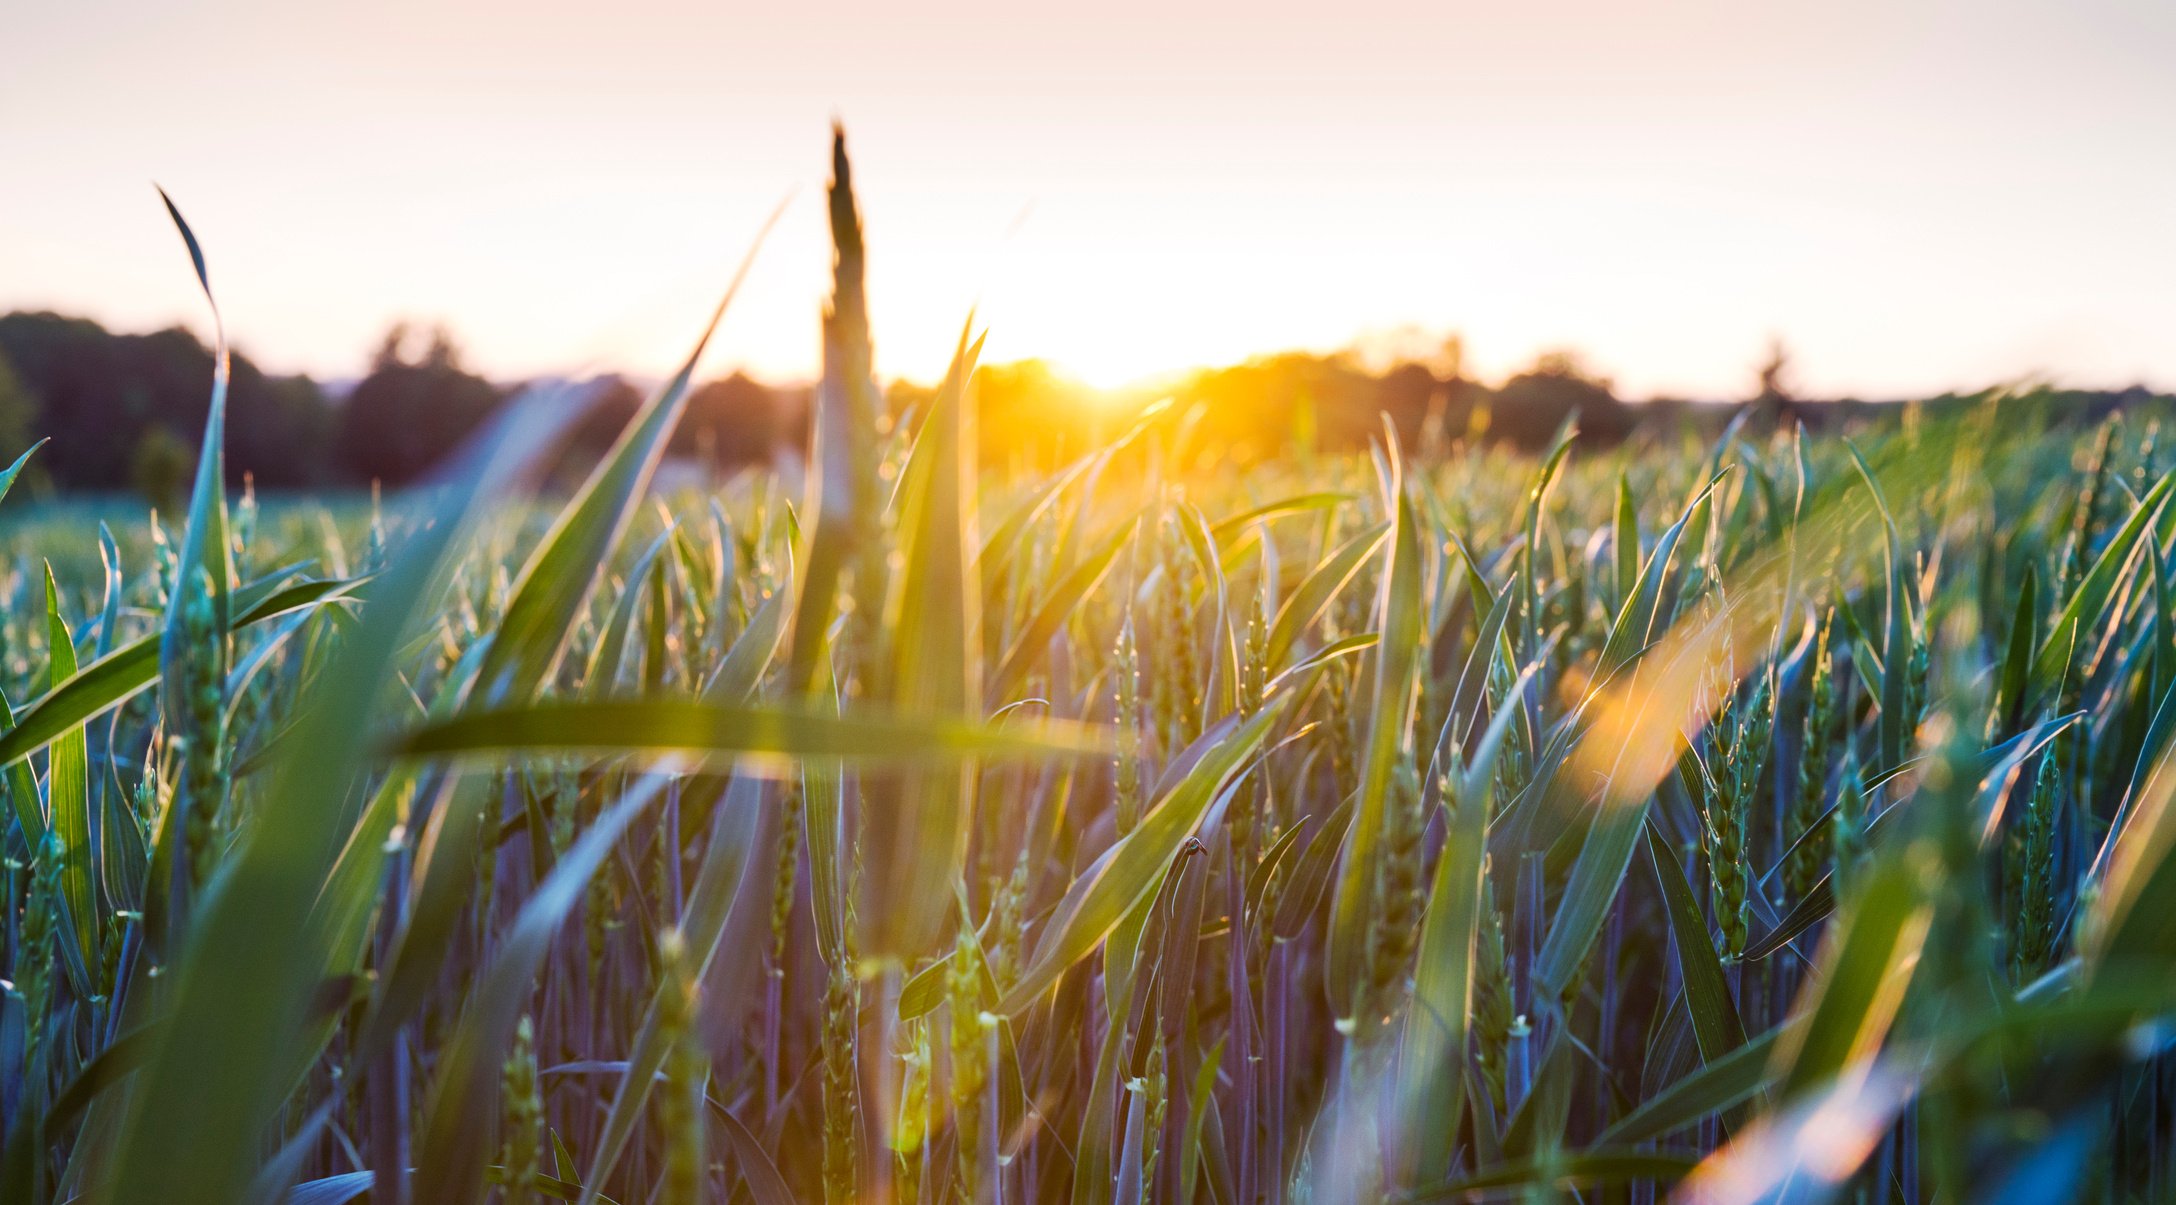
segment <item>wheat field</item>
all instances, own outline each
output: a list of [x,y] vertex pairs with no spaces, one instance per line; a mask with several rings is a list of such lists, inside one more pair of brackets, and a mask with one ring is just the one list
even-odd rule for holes
[[[706,497],[650,489],[700,353],[652,396],[572,498],[523,494],[583,400],[567,389],[526,394],[430,484],[375,507],[229,496],[219,377],[187,513],[12,526],[0,572],[5,827],[4,1198],[10,1202],[691,1202],[2148,1201],[2168,1194],[2176,971],[2175,509],[2151,414],[2087,423],[2026,392],[1898,412],[1820,436],[1754,413],[1713,432],[1590,445],[1570,426],[1537,458],[1456,433],[1243,463],[1222,454],[1180,396],[1062,470],[999,473],[978,463],[972,328],[928,407],[892,416],[873,380],[860,224],[842,149],[829,198],[836,271],[806,486],[751,472]],[[174,213],[208,298],[207,256]]]

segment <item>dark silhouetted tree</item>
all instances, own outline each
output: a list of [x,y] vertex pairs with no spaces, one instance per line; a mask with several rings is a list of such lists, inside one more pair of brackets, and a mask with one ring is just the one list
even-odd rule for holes
[[688,409],[673,440],[673,453],[705,458],[723,468],[765,462],[777,449],[804,447],[811,396],[809,390],[768,386],[737,371],[730,376],[701,385],[690,397]]
[[37,400],[14,371],[5,354],[0,354],[0,465],[11,464],[28,448],[35,437],[33,433],[38,416]]
[[478,427],[504,399],[500,390],[489,382],[464,370],[449,336],[441,329],[432,331],[420,357],[406,358],[410,331],[398,325],[387,334],[374,357],[372,371],[349,395],[341,409],[338,440],[341,463],[353,479],[403,485],[424,475]]
[[[810,396],[807,389],[771,387],[738,372],[729,377],[701,384],[692,390],[666,450],[669,457],[695,461],[723,470],[764,462],[778,449],[804,445]],[[617,377],[607,379],[568,441],[569,448],[555,477],[564,482],[578,482],[622,433],[648,394]]]
[[1771,337],[1765,357],[1757,373],[1757,391],[1753,399],[1756,404],[1773,409],[1787,404],[1795,399],[1791,378],[1790,354],[1780,337]]
[[196,450],[163,425],[145,427],[130,456],[130,486],[152,505],[167,514],[179,514],[186,501],[194,471]]
[[1531,368],[1508,379],[1490,398],[1490,436],[1527,450],[1544,449],[1566,419],[1577,413],[1583,439],[1614,443],[1630,431],[1634,417],[1616,397],[1608,380],[1590,375],[1573,353],[1559,351],[1543,353]]
[[[0,354],[12,363],[24,389],[37,399],[34,436],[49,436],[53,442],[38,460],[59,482],[78,487],[117,488],[132,484],[135,448],[149,429],[157,426],[187,444],[198,440],[210,402],[212,351],[186,330],[174,328],[143,335],[114,335],[92,321],[47,313],[14,313],[0,317]],[[304,487],[324,482],[332,416],[319,388],[306,377],[268,377],[243,355],[234,356],[230,383],[227,464],[233,482],[249,471],[265,487]]]

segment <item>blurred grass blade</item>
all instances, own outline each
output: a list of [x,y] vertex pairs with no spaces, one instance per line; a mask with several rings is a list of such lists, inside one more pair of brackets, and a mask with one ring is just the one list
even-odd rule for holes
[[[27,759],[16,757],[6,762],[5,787],[26,850],[42,848],[48,826],[42,793],[39,789],[34,771]],[[0,744],[4,744],[13,737],[17,720],[12,704],[0,692],[0,715],[4,715],[9,725],[7,732],[0,734]]]
[[1994,704],[2003,732],[2011,731],[2022,723],[2036,640],[2036,629],[2040,613],[2037,595],[2037,567],[2028,565],[2011,620],[2008,648],[2001,667]]
[[[1114,1148],[1112,1103],[1121,1079],[1120,1059],[1124,1046],[1125,1011],[1115,1003],[1108,1011],[1108,1018],[1095,1062],[1087,1098],[1073,1146],[1075,1156],[1070,1199],[1075,1205],[1098,1205],[1112,1198]],[[1125,931],[1123,927],[1111,935],[1114,946]],[[1119,986],[1130,990],[1130,983],[1115,985],[1106,977],[1106,987]],[[1148,905],[1146,900],[1134,910],[1145,915]]]
[[1694,1154],[1623,1147],[1590,1149],[1502,1165],[1434,1187],[1400,1195],[1393,1199],[1401,1205],[1490,1199],[1513,1190],[1540,1191],[1547,1200],[1550,1190],[1611,1187],[1642,1183],[1672,1184],[1693,1170],[1699,1160]]
[[1687,529],[1699,526],[1706,515],[1718,478],[1713,478],[1699,491],[1678,520],[1659,538],[1634,586],[1619,607],[1600,659],[1601,676],[1606,678],[1630,663],[1658,635],[1656,624],[1668,620],[1662,613],[1662,588],[1674,565],[1677,550]]
[[1878,730],[1881,768],[1901,765],[1912,749],[1917,716],[1908,714],[1913,690],[1913,642],[1917,625],[1913,617],[1913,595],[1907,584],[1902,544],[1894,517],[1874,472],[1855,444],[1847,438],[1844,442],[1863,481],[1874,500],[1882,523],[1886,602],[1879,701]]
[[1647,652],[1646,633],[1663,617],[1661,591],[1685,531],[1709,515],[1719,474],[1700,489],[1681,519],[1656,544],[1633,595],[1622,606],[1600,660],[1608,675],[1630,666],[1634,671],[1599,700],[1594,725],[1580,732],[1572,751],[1578,767],[1601,781],[1599,796],[1548,929],[1534,969],[1544,1008],[1552,1006],[1580,970],[1624,881],[1657,787],[1706,719],[1694,706],[1702,697],[1703,672],[1718,642],[1727,640],[1729,614],[1689,621],[1671,629],[1669,647]]
[[1238,652],[1232,631],[1227,575],[1207,523],[1199,508],[1183,500],[1174,508],[1178,528],[1202,570],[1209,613],[1209,676],[1202,693],[1197,729],[1205,731],[1216,718],[1237,709]]
[[1563,420],[1527,493],[1524,518],[1525,534],[1524,556],[1526,596],[1520,613],[1521,639],[1517,642],[1522,660],[1532,660],[1537,652],[1541,622],[1540,565],[1543,527],[1547,503],[1560,471],[1577,435],[1577,414],[1575,410]]
[[2082,1106],[2056,1126],[2052,1135],[2040,1139],[1996,1178],[1986,1205],[2039,1205],[2046,1202],[2081,1200],[2086,1197],[2086,1188],[2106,1140],[2106,1117],[2101,1110]]
[[1315,492],[1286,498],[1259,506],[1218,522],[1210,528],[1210,534],[1219,547],[1230,547],[1253,525],[1297,514],[1332,510],[1351,501],[1352,495],[1333,492]]
[[1901,1006],[1927,936],[1933,908],[1925,895],[1930,870],[1915,858],[1895,857],[1878,861],[1826,939],[1813,976],[1794,1012],[1807,1017],[1804,1026],[1792,1029],[1775,1053],[1774,1066],[1783,1099],[1793,1100],[1825,1086],[1875,1056]]
[[387,959],[379,968],[377,989],[368,1018],[357,1040],[354,1064],[367,1067],[375,1062],[398,1031],[420,1007],[443,974],[448,952],[460,931],[475,887],[480,836],[500,784],[478,777],[464,778],[456,770],[439,779],[413,851],[415,865],[400,928]]
[[900,765],[946,763],[977,756],[1022,756],[1098,752],[1103,744],[1095,730],[1056,721],[990,727],[971,721],[863,709],[843,716],[810,709],[728,705],[664,699],[542,702],[529,706],[469,712],[426,723],[393,739],[389,750],[407,756],[564,752],[713,754],[723,756],[834,758]]
[[1307,655],[1269,680],[1266,694],[1290,689],[1294,694],[1305,694],[1306,690],[1294,688],[1294,684],[1306,681],[1310,674],[1337,659],[1357,654],[1373,648],[1380,642],[1378,636],[1372,632],[1364,632],[1336,640]]
[[685,405],[694,370],[783,207],[779,207],[758,234],[694,346],[675,374],[643,405],[525,563],[478,674],[474,697],[482,705],[528,701],[556,671],[579,617],[607,560],[642,500]]
[[[477,517],[508,495],[546,448],[553,447],[572,414],[563,395],[548,390],[510,407],[469,450],[435,501],[436,521],[416,528],[325,671],[343,689],[317,692],[303,711],[268,792],[270,800],[310,800],[316,805],[263,807],[206,897],[169,976],[167,1009],[156,1051],[138,1079],[107,1188],[110,1205],[228,1205],[247,1190],[259,1140],[311,1051],[294,1048],[316,1030],[306,1019],[326,955],[314,919],[322,886],[349,832],[346,800],[367,757],[368,719],[394,677],[395,655],[415,622],[436,600],[450,565]],[[373,891],[379,879],[366,864],[353,881]]]
[[2149,750],[2156,739],[2163,744],[2149,767],[2141,761],[2117,818],[2094,861],[2091,872],[2098,876],[2080,906],[2087,910],[2082,922],[2081,951],[2096,975],[2160,967],[2176,948],[2176,744],[2169,744],[2163,721],[2176,723],[2176,697],[2162,703],[2149,732]]
[[370,1193],[374,1182],[374,1173],[367,1171],[341,1173],[316,1179],[297,1185],[286,1194],[283,1205],[346,1205]]
[[[1507,587],[1490,606],[1478,627],[1469,654],[1450,695],[1443,730],[1437,737],[1438,748],[1446,749],[1464,738],[1466,727],[1478,721],[1486,687],[1499,660],[1512,655],[1503,635],[1520,591]],[[1524,574],[1521,570],[1514,573],[1513,587]]]
[[917,1019],[926,1015],[947,1001],[948,984],[947,979],[954,955],[948,954],[931,962],[906,980],[900,992],[898,1007],[898,1018],[903,1021]]
[[841,855],[847,843],[845,784],[845,768],[828,762],[804,763],[801,773],[805,803],[803,827],[808,850],[811,906],[820,951],[826,954],[843,948],[849,912],[847,896],[847,863]]
[[152,1029],[146,1026],[121,1033],[96,1055],[84,1063],[52,1101],[42,1120],[45,1145],[50,1146],[64,1142],[69,1128],[107,1090],[121,1083],[144,1062],[151,1048]]
[[[981,346],[964,328],[949,369],[918,434],[899,485],[898,526],[903,568],[895,613],[885,627],[891,644],[886,675],[877,693],[899,714],[938,724],[964,724],[980,712],[983,696],[979,586],[970,561],[976,547],[976,430],[972,381]],[[970,762],[864,786],[871,799],[859,817],[864,868],[863,949],[868,956],[909,962],[934,947],[952,902],[932,885],[954,882],[973,822],[978,774]]]
[[309,1158],[317,1149],[335,1102],[328,1099],[309,1112],[291,1134],[285,1136],[278,1149],[259,1171],[245,1200],[247,1205],[282,1205],[290,1200]]
[[2139,748],[2139,760],[2130,773],[2130,783],[2084,878],[2096,888],[2088,893],[2093,921],[2086,930],[2093,939],[2086,952],[2101,960],[2116,952],[2118,957],[2130,957],[2130,951],[2176,951],[2176,933],[2163,928],[2176,898],[2176,876],[2162,881],[2171,869],[2168,856],[2176,852],[2176,828],[2169,805],[2176,788],[2176,689],[2162,697]]
[[617,693],[623,674],[629,634],[644,596],[643,584],[648,581],[653,567],[671,538],[672,528],[655,538],[634,561],[626,576],[623,588],[605,625],[603,634],[594,647],[583,675],[585,692],[595,698],[608,698]]
[[1321,898],[1327,889],[1353,815],[1354,800],[1349,797],[1322,822],[1317,834],[1295,864],[1288,884],[1277,900],[1271,931],[1276,938],[1288,941],[1295,939],[1312,920]]
[[1753,1205],[1765,1202],[1811,1202],[1824,1200],[1859,1170],[1917,1091],[1920,1073],[1906,1063],[1886,1063],[1830,1083],[1820,1091],[1747,1127],[1727,1146],[1707,1158],[1685,1179],[1672,1199],[1690,1205]]
[[1620,803],[1604,797],[1579,846],[1571,873],[1550,923],[1535,965],[1536,990],[1544,1008],[1553,1008],[1583,966],[1622,885],[1648,815],[1652,791],[1635,802]]

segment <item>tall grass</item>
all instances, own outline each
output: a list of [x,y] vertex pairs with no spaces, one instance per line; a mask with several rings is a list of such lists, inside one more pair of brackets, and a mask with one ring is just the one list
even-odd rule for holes
[[[218,383],[188,514],[107,533],[51,522],[17,530],[0,571],[7,995],[0,1019],[1,1194],[10,1202],[904,1201],[1815,1200],[2156,1200],[2169,1193],[2176,912],[2176,514],[2145,415],[2083,433],[2027,395],[1818,440],[1743,417],[1716,438],[1656,433],[1621,451],[1583,447],[1571,428],[1535,460],[1444,432],[1416,455],[1388,433],[1369,455],[1236,465],[1203,440],[1182,398],[1076,464],[1042,477],[977,469],[972,329],[927,411],[888,419],[874,385],[861,222],[841,138],[829,198],[837,268],[806,498],[749,475],[714,496],[652,500],[649,486],[709,332],[571,500],[520,496],[585,399],[556,389],[524,396],[435,483],[369,514],[225,498]],[[175,211],[200,283],[207,261]]]

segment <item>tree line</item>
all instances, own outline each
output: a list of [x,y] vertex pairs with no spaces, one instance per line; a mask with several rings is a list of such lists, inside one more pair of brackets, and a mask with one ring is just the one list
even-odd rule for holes
[[[31,465],[50,489],[134,490],[160,500],[185,491],[209,402],[213,351],[193,334],[177,327],[141,335],[111,332],[92,320],[46,312],[0,314],[0,454],[12,459],[38,437],[51,441]],[[472,372],[445,331],[395,327],[379,342],[364,376],[341,394],[306,376],[273,376],[237,351],[231,359],[226,465],[237,484],[246,476],[267,490],[405,485],[425,475],[519,390]],[[672,455],[707,458],[725,467],[764,459],[777,448],[797,445],[806,419],[807,389],[771,387],[737,374],[698,386],[673,442]],[[641,401],[637,388],[611,377],[569,440],[578,459],[600,455]]]
[[[1627,400],[1570,354],[1554,352],[1492,387],[1464,375],[1453,342],[1442,355],[1371,368],[1351,354],[1284,353],[1197,372],[1159,386],[1111,394],[1094,391],[1035,361],[987,366],[977,377],[983,455],[994,462],[1056,464],[1120,434],[1144,407],[1166,397],[1189,409],[1203,439],[1221,455],[1261,458],[1362,446],[1389,422],[1407,446],[1482,440],[1539,449],[1575,414],[1583,441],[1600,444],[1718,429],[1746,405],[1767,421],[1827,426],[1898,411],[1892,403],[1797,398],[1789,387],[1788,360],[1778,345],[1736,406],[1671,399]],[[183,494],[208,404],[213,352],[181,327],[137,335],[111,332],[92,320],[46,312],[0,314],[0,456],[10,461],[38,437],[52,440],[31,466],[45,489],[135,490],[158,502]],[[426,474],[518,390],[473,373],[446,332],[398,326],[380,340],[364,377],[339,396],[311,377],[270,375],[237,352],[231,364],[227,465],[237,484],[246,475],[267,490],[406,485]],[[805,451],[809,389],[770,385],[737,373],[696,387],[668,454],[722,470]],[[577,469],[601,453],[642,400],[640,389],[611,377],[572,437],[568,463]],[[2116,407],[2169,409],[2173,400],[2138,388],[2117,392],[2038,392],[2032,396],[2048,417],[2087,422]],[[887,390],[894,415],[927,404],[929,388],[899,381]],[[1973,404],[1982,394],[1930,399],[1934,406]]]

